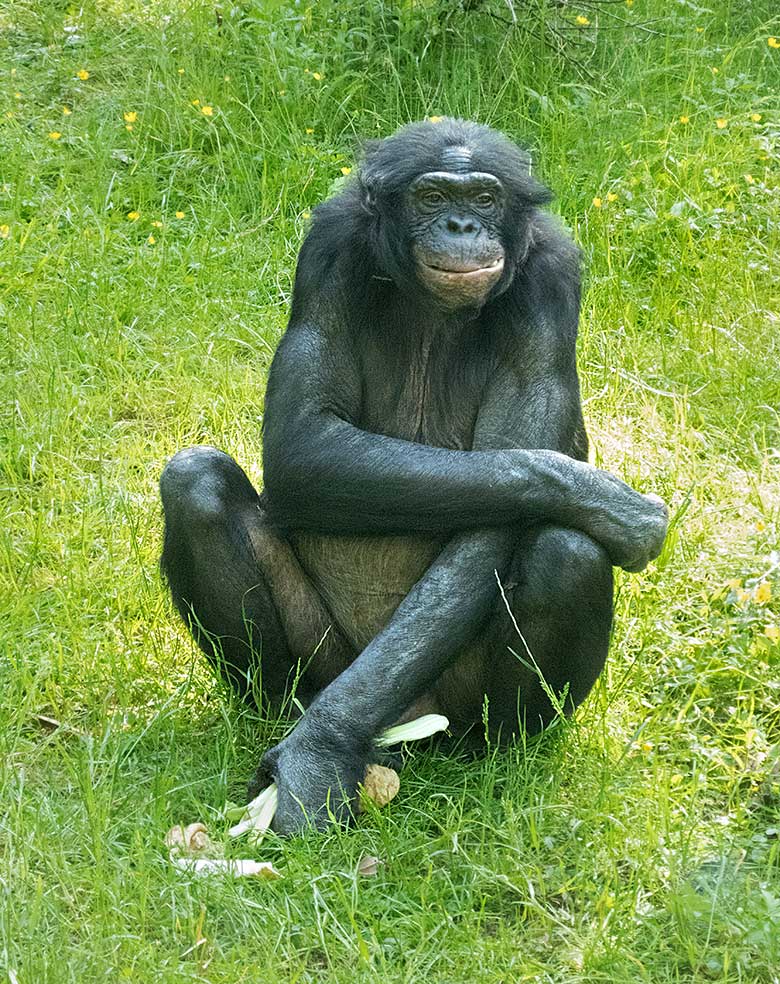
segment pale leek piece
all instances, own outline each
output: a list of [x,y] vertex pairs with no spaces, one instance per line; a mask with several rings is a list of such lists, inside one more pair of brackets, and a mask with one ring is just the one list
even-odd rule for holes
[[260,877],[266,879],[277,879],[282,877],[270,862],[259,862],[249,859],[237,859],[177,857],[171,857],[172,863],[183,871],[190,872],[201,875],[220,874],[227,874],[237,877]]
[[421,740],[447,728],[450,723],[445,716],[437,714],[427,714],[409,722],[386,729],[376,740],[375,744],[381,747],[385,747],[407,741]]
[[229,835],[234,838],[238,837],[252,829],[264,832],[268,829],[277,809],[278,799],[277,785],[273,783],[247,804],[244,815],[241,821],[229,829]]

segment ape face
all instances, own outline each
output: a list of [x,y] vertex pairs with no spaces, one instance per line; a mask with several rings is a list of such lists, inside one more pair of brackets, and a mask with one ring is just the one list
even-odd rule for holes
[[495,175],[481,171],[463,170],[459,172],[442,170],[422,173],[410,185],[407,198],[408,218],[416,277],[422,287],[447,309],[481,306],[503,274],[505,253],[499,234],[506,204],[506,196],[501,182]]

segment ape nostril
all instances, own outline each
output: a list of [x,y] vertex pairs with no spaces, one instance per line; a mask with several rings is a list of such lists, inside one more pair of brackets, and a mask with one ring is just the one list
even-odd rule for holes
[[466,233],[471,234],[477,231],[477,224],[471,219],[464,219],[454,216],[450,216],[447,220],[447,231],[454,233]]

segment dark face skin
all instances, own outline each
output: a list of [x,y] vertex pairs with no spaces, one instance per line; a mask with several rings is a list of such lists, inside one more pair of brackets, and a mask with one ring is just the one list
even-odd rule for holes
[[412,247],[418,281],[446,310],[454,310],[464,307],[481,307],[502,275],[504,267],[504,250],[499,234],[506,197],[501,181],[493,174],[469,170],[464,173],[442,170],[421,174],[409,187],[407,206],[413,242]]

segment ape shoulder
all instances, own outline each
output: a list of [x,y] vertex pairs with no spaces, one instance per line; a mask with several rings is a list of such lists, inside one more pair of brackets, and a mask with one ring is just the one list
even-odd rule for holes
[[536,329],[571,342],[576,338],[580,301],[581,277],[581,253],[561,221],[550,214],[536,211],[530,220],[528,250],[524,261],[520,265],[509,292],[514,303],[520,306]]
[[294,288],[292,318],[293,322],[313,300],[329,298],[334,299],[349,293],[352,285],[366,282],[372,274],[372,252],[370,248],[370,218],[361,204],[359,188],[354,183],[345,188],[341,193],[319,205],[314,211],[310,228],[299,253]]

